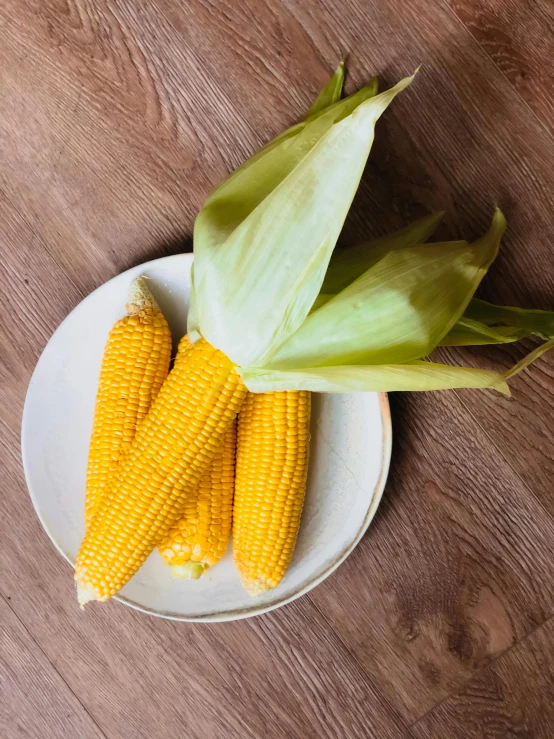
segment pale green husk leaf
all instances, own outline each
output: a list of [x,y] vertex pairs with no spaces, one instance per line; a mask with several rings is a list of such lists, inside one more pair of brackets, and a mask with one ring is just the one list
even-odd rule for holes
[[334,252],[331,259],[322,287],[321,294],[333,295],[341,291],[374,265],[389,252],[425,243],[436,229],[444,214],[444,210],[426,216],[397,231],[380,238],[359,244],[353,247]]
[[470,302],[462,318],[441,341],[441,345],[446,346],[480,345],[489,344],[500,344],[518,341],[527,336],[534,335],[546,340],[554,337],[554,312],[495,305],[479,299],[473,298]]
[[[314,120],[325,112],[325,108],[340,102],[344,79],[344,64],[341,62],[334,75],[321,91],[301,122],[287,129],[267,144],[246,162],[233,172],[210,193],[209,198],[215,198],[217,193],[228,190],[233,183],[237,191],[237,196],[240,196],[240,187],[255,181],[259,174],[259,169],[262,164],[266,168],[271,167],[271,162],[263,156],[269,151],[276,148],[286,140],[294,137],[304,130],[308,122]],[[199,322],[194,287],[194,279],[192,275],[190,293],[190,307],[188,317],[188,333],[190,341],[194,343],[200,336]],[[377,79],[372,79],[363,89],[358,92],[354,100],[360,102],[377,94]],[[345,105],[337,109],[331,119],[336,119],[346,111],[351,110],[352,98],[344,101]],[[288,157],[289,171],[294,165],[295,161],[294,157]],[[254,165],[261,160],[261,164]]]
[[236,170],[210,193],[195,222],[194,241],[195,258],[202,257],[207,248],[217,246],[277,187],[333,126],[352,114],[361,104],[376,96],[377,83],[372,79],[367,85],[356,93],[322,110],[283,132]]
[[[546,340],[554,335],[554,312],[495,305],[479,299],[472,298],[463,316],[443,338],[440,342],[440,346],[460,346],[501,344],[515,342],[529,335],[535,335]],[[430,237],[439,223],[444,213],[439,211],[412,223],[400,230],[376,240],[361,243],[351,248],[334,252],[320,292],[312,308],[312,313],[324,305],[389,251],[423,243]]]
[[287,371],[250,368],[242,370],[242,377],[248,389],[252,392],[264,392],[288,390],[307,390],[315,392],[335,392],[340,393],[364,391],[423,391],[459,388],[487,388],[494,389],[506,395],[510,394],[504,376],[494,371],[444,365],[423,361],[416,361],[405,364],[396,364],[359,366],[359,365],[311,368]]
[[444,337],[440,341],[440,346],[470,346],[511,343],[520,340],[530,333],[523,329],[511,326],[504,326],[492,328],[483,323],[466,318],[465,314]]
[[[278,184],[284,179],[334,124],[352,113],[359,105],[377,94],[377,80],[373,79],[358,92],[342,101],[340,99],[341,81],[344,77],[344,71],[340,67],[320,94],[323,99],[330,99],[338,95],[337,99],[327,108],[314,104],[317,109],[293,126],[283,132],[266,145],[218,185],[209,195],[195,225],[194,242],[195,261],[209,256],[209,250],[222,243],[238,224],[247,217]],[[190,340],[194,343],[200,336],[199,318],[193,279],[190,297],[191,301],[187,328]]]
[[488,233],[471,245],[466,242],[454,242],[423,245],[390,251],[370,269],[322,307],[310,314],[296,333],[286,341],[264,366],[283,370],[331,365],[404,363],[427,356],[464,313],[468,303],[497,253],[506,220],[497,209]]
[[[243,179],[231,178],[210,197],[197,219],[195,227],[195,253],[194,288],[201,335],[242,367],[259,366],[303,323],[320,289],[330,257],[356,190],[373,141],[375,123],[396,95],[413,81],[412,77],[404,79],[393,88],[360,104],[349,114],[320,134],[321,120],[348,101],[343,101],[328,109],[294,139],[293,146],[305,135],[310,142],[308,151],[292,170],[283,165],[283,154],[251,181],[246,169]],[[270,158],[275,149],[266,154]]]
[[528,334],[533,334],[545,339],[554,338],[554,312],[539,310],[495,305],[479,299],[473,299],[468,306],[465,316],[470,319],[480,322],[490,327],[516,327],[522,329]]
[[307,112],[306,117],[307,118],[319,113],[326,108],[340,100],[343,88],[345,75],[344,64],[345,63],[341,62],[333,76],[321,91],[312,105]]
[[[280,134],[263,147],[241,167],[248,167],[253,161],[284,141],[298,135],[306,126],[324,113],[331,107],[341,104],[338,112],[351,111],[350,105],[353,100],[355,106],[367,98],[377,95],[378,89],[378,83],[376,78],[372,78],[365,86],[354,95],[347,98],[343,101],[340,100],[344,78],[344,68],[339,67],[336,72],[323,89],[314,103],[299,123],[295,124]],[[323,104],[325,100],[332,100],[326,108]],[[321,97],[321,105],[317,104]]]
[[503,375],[506,380],[513,377],[539,358],[545,353],[554,347],[554,339],[550,339],[543,344],[532,351],[521,360],[512,368]]

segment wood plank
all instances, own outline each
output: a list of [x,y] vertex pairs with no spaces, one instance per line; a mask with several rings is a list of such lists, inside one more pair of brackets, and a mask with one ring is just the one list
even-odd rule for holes
[[[250,623],[244,622],[214,626],[171,623],[142,615],[116,603],[80,613],[74,602],[74,592],[70,569],[53,552],[29,510],[17,538],[2,526],[2,536],[13,560],[3,587],[9,589],[12,604],[42,648],[107,736],[156,739],[185,730],[190,737],[207,739],[224,736],[230,739],[293,736],[314,738],[344,736],[362,739],[399,739],[409,735],[395,711],[384,701],[361,668],[336,637],[334,631],[307,599]],[[36,560],[41,562],[40,572],[24,553],[17,539],[30,534],[33,538]],[[21,512],[8,507],[11,519],[24,520]]]
[[[73,251],[78,248],[94,259],[100,257],[111,261],[111,272],[174,251],[189,249],[194,216],[203,201],[211,181],[219,179],[227,170],[225,155],[229,150],[233,166],[241,159],[239,144],[229,135],[230,119],[240,118],[229,101],[214,86],[206,108],[204,86],[210,83],[196,61],[181,50],[163,70],[155,68],[155,54],[150,67],[140,43],[105,2],[96,8],[70,3],[68,14],[58,12],[57,3],[5,3],[0,10],[1,17],[3,85],[2,126],[6,137],[2,175],[43,235],[57,241],[59,256],[70,271]],[[176,80],[170,64],[177,64],[180,75]],[[24,126],[14,125],[14,121],[26,121]]]
[[[541,358],[525,371],[509,381],[512,394],[510,398],[491,393],[481,393],[478,400],[466,395],[461,401],[495,446],[494,454],[499,455],[526,484],[531,493],[554,515],[554,497],[552,493],[552,481],[554,477],[554,425],[551,420],[554,416],[554,351]],[[518,344],[486,348],[486,367],[503,371],[523,358],[537,343],[530,340]],[[437,352],[438,358],[451,363],[478,366],[482,361],[483,352],[475,349],[464,348]]]
[[550,131],[554,132],[554,14],[552,3],[547,0],[537,0],[523,3],[516,0],[446,0],[454,12],[522,97]]
[[[442,236],[474,236],[486,226],[495,201],[506,210],[511,225],[499,263],[485,283],[486,297],[551,309],[554,283],[551,250],[554,181],[552,137],[535,116],[552,119],[544,80],[534,113],[513,89],[514,80],[475,31],[473,38],[445,4],[411,0],[395,4],[306,0],[244,0],[240,6],[208,0],[177,4],[164,0],[68,0],[5,0],[0,9],[2,189],[0,287],[4,319],[1,332],[2,465],[7,493],[0,496],[3,575],[14,609],[64,678],[109,736],[154,738],[185,731],[192,737],[327,736],[404,737],[403,723],[420,717],[552,614],[549,561],[553,538],[549,483],[552,470],[552,359],[548,357],[515,382],[517,404],[480,393],[395,399],[396,452],[386,500],[373,528],[350,560],[309,598],[251,623],[199,626],[161,622],[112,604],[80,614],[74,605],[70,571],[54,552],[35,519],[20,476],[17,438],[22,401],[32,367],[50,333],[81,297],[122,268],[190,246],[193,219],[208,189],[264,142],[299,117],[341,57],[349,52],[349,91],[377,71],[389,82],[425,63],[416,83],[391,109],[381,123],[370,165],[342,238],[345,244],[388,230],[429,209],[450,208]],[[480,351],[480,355],[507,366],[518,349]],[[539,85],[534,60],[528,84]],[[517,29],[508,42],[512,49],[520,43]],[[528,682],[540,681],[530,668]]]
[[413,727],[414,734],[421,739],[447,736],[451,739],[477,739],[483,737],[523,737],[531,739],[547,739],[552,736],[554,720],[554,621],[552,619],[490,666],[483,670],[459,693],[451,697],[427,715]]
[[[4,402],[11,404],[21,398],[25,391],[25,387],[42,349],[55,329],[67,314],[95,285],[102,273],[102,265],[89,258],[77,248],[72,257],[73,266],[70,270],[63,263],[63,257],[56,247],[56,241],[47,238],[33,220],[32,211],[23,216],[4,190],[0,195],[0,243],[10,247],[3,250],[0,266],[0,305],[4,318],[0,327],[2,382],[0,386],[0,393]],[[15,398],[8,390],[8,383],[18,380],[18,394]],[[14,423],[16,418],[15,413],[5,417]]]
[[[415,720],[466,682],[482,666],[499,655],[554,613],[554,592],[548,584],[554,540],[554,521],[502,458],[453,392],[392,396],[395,438],[391,472],[383,503],[375,521],[357,549],[333,577],[310,594],[310,599],[331,619],[347,645],[409,722]],[[494,424],[495,416],[487,416],[487,424]]]
[[0,595],[0,682],[2,697],[0,701],[0,736],[4,739],[35,739],[39,737],[46,739],[100,739],[105,736],[41,651],[4,599]]

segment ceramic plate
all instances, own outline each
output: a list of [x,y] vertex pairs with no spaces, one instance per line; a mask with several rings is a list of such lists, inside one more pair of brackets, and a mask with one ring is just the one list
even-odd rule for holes
[[[242,588],[229,550],[223,560],[198,581],[174,580],[156,550],[116,598],[124,604],[160,617],[191,621],[223,621],[260,614],[294,600],[322,581],[347,557],[367,529],[379,503],[387,476],[391,447],[391,429],[388,403],[385,395],[368,393],[343,395],[314,395],[313,400],[309,479],[301,529],[291,566],[279,587],[254,600]],[[132,269],[107,282],[80,303],[54,333],[37,364],[26,397],[22,429],[22,450],[25,473],[32,501],[45,530],[66,560],[73,565],[82,536],[86,463],[100,363],[107,335],[115,321],[121,317],[130,280],[141,273],[151,278],[150,286],[169,322],[175,342],[185,333],[192,255],[184,254],[156,260]]]

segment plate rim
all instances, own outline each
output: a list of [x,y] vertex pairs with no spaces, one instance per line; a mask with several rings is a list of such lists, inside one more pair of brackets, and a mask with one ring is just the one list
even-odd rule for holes
[[[321,573],[287,596],[272,603],[257,606],[254,600],[251,607],[244,607],[222,613],[209,613],[191,617],[166,611],[153,610],[121,595],[114,595],[112,599],[135,610],[155,617],[178,622],[201,623],[218,623],[243,619],[264,614],[286,605],[306,594],[326,579],[340,566],[356,547],[368,529],[375,515],[381,501],[388,477],[392,451],[392,424],[388,394],[381,391],[378,395],[380,415],[382,426],[382,447],[379,476],[373,490],[371,501],[360,527],[352,540]],[[115,275],[80,300],[56,328],[43,348],[31,376],[26,392],[22,416],[20,437],[22,464],[27,488],[32,505],[42,527],[58,552],[73,568],[75,562],[62,548],[50,530],[42,514],[30,480],[26,446],[24,442],[28,426],[29,398],[43,354],[55,335],[69,319],[75,310],[88,300],[100,289],[113,280],[129,272],[150,268],[153,265],[177,259],[193,262],[193,253],[182,253],[162,257],[134,266]]]

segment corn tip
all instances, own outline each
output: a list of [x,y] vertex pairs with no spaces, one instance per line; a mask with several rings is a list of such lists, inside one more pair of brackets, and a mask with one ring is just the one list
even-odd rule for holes
[[202,562],[189,562],[184,565],[175,565],[171,566],[171,570],[173,577],[183,579],[199,579],[204,572],[209,566]]
[[81,610],[84,610],[84,606],[90,601],[97,600],[102,600],[95,588],[91,586],[84,586],[80,584],[77,584],[77,599]]
[[271,587],[264,578],[259,578],[255,580],[251,580],[245,577],[241,576],[241,583],[244,588],[252,598],[256,598],[271,589]]
[[132,280],[129,289],[126,306],[126,313],[128,316],[135,315],[140,312],[146,310],[153,312],[160,312],[160,308],[146,283],[146,278],[143,274]]

